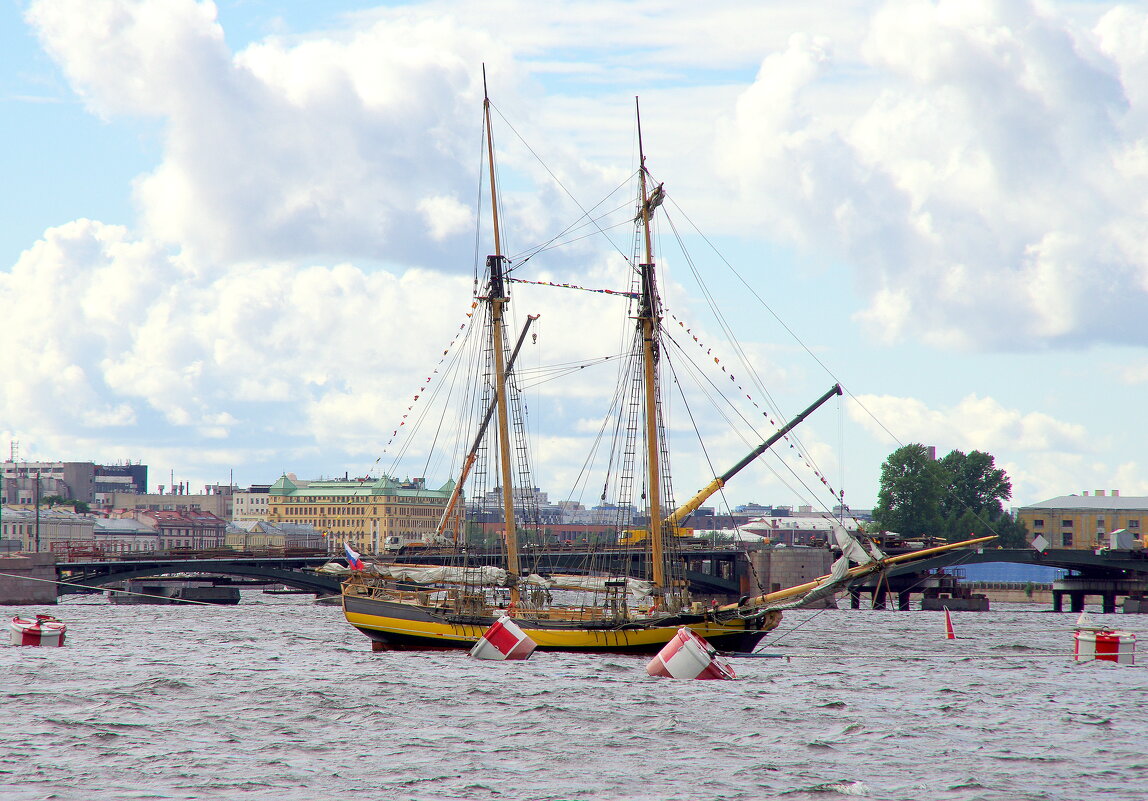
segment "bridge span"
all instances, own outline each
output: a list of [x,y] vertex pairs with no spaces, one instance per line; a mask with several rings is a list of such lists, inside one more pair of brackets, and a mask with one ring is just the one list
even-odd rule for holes
[[[250,556],[219,556],[195,558],[157,554],[151,559],[134,554],[131,559],[61,562],[56,565],[59,595],[86,592],[125,580],[176,574],[219,576],[236,576],[266,581],[314,593],[318,596],[340,593],[339,577],[315,572],[316,568],[336,558],[328,556],[284,557]],[[695,593],[727,597],[743,594],[744,551],[718,550],[691,551],[685,561],[687,579]],[[584,550],[566,549],[531,555],[531,569],[544,572],[584,572],[590,554]],[[646,557],[644,553],[619,551],[604,558],[601,552],[593,554],[600,569],[642,574]],[[453,559],[450,555],[429,552],[407,554],[377,561],[399,561],[406,564],[444,564]],[[499,553],[485,553],[480,556],[481,563],[504,567],[504,556]]]
[[[918,562],[892,566],[886,573],[857,582],[849,591],[855,606],[860,593],[872,593],[874,606],[883,606],[885,593],[897,593],[900,607],[907,609],[910,595],[953,591],[954,582],[936,578],[939,571],[971,564],[1004,563],[1039,565],[1066,569],[1075,573],[1052,584],[1054,609],[1059,612],[1067,595],[1073,611],[1082,611],[1086,596],[1101,596],[1106,611],[1114,611],[1117,597],[1148,598],[1148,552],[1121,550],[1051,550],[986,548],[977,550],[955,550]],[[275,583],[321,595],[339,594],[340,579],[313,570],[333,558],[326,556],[214,556],[210,558],[183,558],[158,554],[151,558],[58,563],[59,594],[88,591],[120,581],[175,573],[201,575],[235,576]],[[695,595],[730,598],[777,589],[781,586],[761,587],[761,553],[804,550],[812,555],[822,554],[828,566],[828,552],[820,549],[768,549],[752,550],[705,548],[682,551],[688,581]],[[531,569],[544,573],[584,571],[590,552],[576,548],[531,554]],[[645,554],[635,551],[617,551],[612,554],[594,553],[599,568],[642,575]],[[396,561],[412,564],[443,564],[450,558],[442,553],[403,553]],[[496,553],[481,554],[482,563],[500,565],[501,555]]]
[[89,591],[122,581],[171,574],[185,574],[219,576],[237,576],[277,583],[320,595],[339,594],[341,584],[337,578],[309,571],[331,560],[325,556],[299,557],[250,557],[180,558],[157,554],[154,558],[135,558],[128,560],[109,560],[57,563],[56,571],[59,582],[58,593],[62,595]]
[[[1008,563],[1045,566],[1069,570],[1073,573],[1052,582],[1053,611],[1063,611],[1064,598],[1068,597],[1072,612],[1083,612],[1087,597],[1100,597],[1104,613],[1115,613],[1118,598],[1126,597],[1125,611],[1141,611],[1141,607],[1148,608],[1148,591],[1148,552],[1141,549],[1050,549],[1039,551],[1033,548],[1012,549],[987,548],[978,550],[955,550],[926,560],[893,567],[886,573],[884,590],[898,592],[902,606],[907,604],[907,594],[919,588],[932,592],[937,582],[930,574],[939,570],[973,564]],[[854,605],[859,592],[872,592],[875,606],[882,588],[879,582],[870,580],[850,589]]]

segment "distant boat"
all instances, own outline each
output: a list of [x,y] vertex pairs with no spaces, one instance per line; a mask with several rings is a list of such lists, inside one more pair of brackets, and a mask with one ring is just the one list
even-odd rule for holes
[[181,580],[177,581],[143,580],[130,579],[110,587],[107,591],[109,602],[113,604],[136,604],[167,605],[185,603],[228,605],[238,604],[241,599],[240,589],[233,586],[215,586],[209,581]]
[[35,646],[63,646],[65,641],[66,625],[53,616],[39,614],[32,619],[13,617],[10,626],[10,640],[12,645]]

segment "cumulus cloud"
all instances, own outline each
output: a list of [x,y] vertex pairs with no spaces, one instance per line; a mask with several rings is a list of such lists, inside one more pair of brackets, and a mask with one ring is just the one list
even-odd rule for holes
[[1008,408],[995,399],[970,394],[952,406],[933,407],[915,398],[872,395],[857,396],[847,406],[850,418],[884,441],[889,452],[904,443],[915,442],[936,446],[938,457],[954,449],[965,451],[980,450],[993,454],[999,465],[1005,468],[1013,482],[1013,498],[1022,504],[1095,487],[1111,487],[1132,494],[1148,490],[1148,483],[1142,477],[1143,468],[1134,462],[1112,463],[1105,460],[1111,444],[1099,438],[1088,426],[1059,420],[1047,414]]
[[[333,473],[377,455],[455,331],[468,301],[478,203],[481,61],[498,81],[497,99],[528,117],[563,183],[583,199],[624,181],[634,85],[645,85],[643,110],[660,146],[654,165],[673,177],[670,196],[699,191],[690,213],[729,232],[768,230],[821,261],[840,260],[852,270],[867,302],[859,318],[887,341],[910,338],[941,347],[1026,348],[1143,340],[1135,312],[1144,299],[1148,208],[1138,197],[1148,166],[1148,15],[1135,8],[1114,8],[1090,30],[1034,5],[985,2],[814,3],[785,11],[750,2],[719,10],[688,5],[510,4],[505,36],[495,38],[478,6],[447,1],[371,9],[330,32],[263,38],[232,52],[210,1],[42,0],[29,5],[28,22],[89,109],[108,120],[124,115],[158,117],[163,133],[159,162],[134,182],[135,221],[60,220],[0,278],[0,314],[23,335],[8,351],[27,368],[9,380],[0,403],[8,425],[48,453],[157,460],[198,459],[205,469],[227,464],[329,465]],[[973,396],[941,413],[897,399],[872,399],[880,414],[921,438],[1098,464],[1080,427]],[[601,298],[547,295],[548,289],[516,287],[514,315],[545,310],[538,327],[552,362],[616,351],[623,336]],[[544,238],[572,203],[512,135],[498,140],[509,248]],[[613,389],[610,377],[569,388],[538,382],[534,413],[563,434],[543,437],[539,468],[565,478],[578,472],[570,436],[598,428],[590,408]],[[542,252],[530,265],[532,278],[622,289],[630,282],[620,259],[586,244],[573,256]],[[700,458],[679,459],[686,488],[709,480]],[[690,289],[665,286],[675,309],[689,308]],[[818,462],[837,467],[826,447],[812,435]],[[638,50],[627,44],[639,24],[649,35]],[[795,375],[770,362],[771,376],[787,384]],[[774,355],[749,342],[748,353]]]
[[[974,394],[966,397],[952,407],[933,409],[918,399],[887,396],[859,395],[849,408],[852,419],[892,442],[920,442],[937,445],[939,451],[955,448],[964,450],[977,449],[993,452],[1006,450],[1032,452],[1051,451],[1081,453],[1091,453],[1097,445],[1090,440],[1085,426],[1060,421],[1040,412],[1025,413],[1006,408],[993,398],[983,398]],[[893,428],[892,433],[876,421],[887,421]]]
[[866,99],[853,101],[856,112],[834,116],[815,104],[818,92],[854,65],[837,63],[823,42],[795,36],[785,53],[768,56],[721,129],[724,164],[739,173],[742,190],[784,232],[803,244],[835,242],[871,300],[859,318],[888,341],[918,336],[941,347],[1018,348],[1104,341],[1141,344],[1145,337],[1134,310],[1145,301],[1148,260],[1142,236],[1148,217],[1136,186],[1143,180],[1148,129],[1144,124],[1144,96],[1132,81],[1146,62],[1145,15],[1124,9],[1106,16],[1096,32],[1076,29],[1067,21],[1028,3],[908,2],[887,3],[872,19],[861,53],[869,80],[858,87]]
[[160,116],[164,122],[164,161],[137,181],[135,192],[148,234],[213,264],[255,258],[344,257],[453,266],[447,259],[469,233],[460,222],[461,197],[470,200],[476,168],[481,73],[474,67],[485,59],[499,67],[499,49],[480,32],[459,30],[450,21],[384,20],[342,38],[293,42],[271,37],[233,55],[227,47],[212,4],[184,0],[159,4],[106,0],[33,3],[27,17],[87,104],[98,113]]
[[[197,276],[164,248],[132,238],[124,228],[83,220],[52,229],[20,258],[11,273],[0,273],[0,315],[22,334],[7,339],[5,353],[18,368],[6,377],[0,412],[12,427],[36,439],[40,448],[67,441],[63,431],[101,432],[119,457],[127,447],[157,447],[154,437],[193,445],[200,437],[252,444],[270,436],[290,446],[319,437],[341,448],[353,438],[366,450],[380,446],[382,435],[437,347],[450,341],[452,328],[465,319],[471,282],[457,277],[369,272],[347,265],[299,269],[283,264],[237,266],[222,277]],[[340,410],[339,397],[353,391],[364,413],[340,417],[341,427],[329,425],[329,417]]]

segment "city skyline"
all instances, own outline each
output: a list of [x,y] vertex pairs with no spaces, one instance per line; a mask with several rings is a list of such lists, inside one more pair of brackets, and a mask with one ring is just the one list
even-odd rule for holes
[[[127,454],[192,485],[270,483],[286,472],[312,477],[385,472],[451,478],[451,466],[396,436],[468,310],[476,224],[486,212],[477,199],[482,64],[495,106],[581,201],[593,201],[634,169],[633,96],[641,95],[646,154],[675,212],[707,235],[686,232],[705,290],[662,230],[669,327],[733,364],[735,332],[783,421],[839,380],[848,392],[798,429],[806,459],[765,458],[728,487],[730,500],[829,507],[820,476],[856,508],[874,506],[881,461],[902,442],[991,452],[1013,481],[1013,507],[1097,487],[1148,496],[1147,436],[1135,425],[1148,369],[1140,311],[1148,297],[1148,254],[1137,236],[1148,216],[1138,199],[1148,145],[1148,12],[1107,3],[860,3],[845,9],[825,1],[787,10],[737,2],[720,11],[673,2],[658,6],[506,3],[494,22],[466,3],[241,3],[10,3],[0,14],[0,108],[11,123],[0,135],[7,188],[0,237],[0,314],[7,367],[0,402],[0,447],[18,440],[22,459],[116,461]],[[597,375],[560,391],[540,382],[529,398],[537,429],[536,478],[556,498],[576,484],[610,382]],[[515,286],[514,313],[541,312],[538,345],[523,356],[531,369],[587,358],[575,345],[611,352],[618,308]],[[514,242],[526,247],[570,214],[569,202],[506,127],[496,136]],[[747,444],[699,422],[714,444],[701,451],[683,414],[672,421],[677,497],[685,499],[745,453]],[[538,260],[534,280],[625,290],[617,261],[606,244]],[[702,300],[708,290],[734,307],[719,321]]]

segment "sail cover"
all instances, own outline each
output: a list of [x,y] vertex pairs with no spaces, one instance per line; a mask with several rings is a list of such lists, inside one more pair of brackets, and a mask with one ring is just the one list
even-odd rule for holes
[[546,589],[557,589],[580,590],[595,592],[604,592],[608,589],[620,586],[624,583],[626,592],[642,597],[650,595],[653,590],[653,582],[627,577],[603,577],[572,575],[555,575],[548,577],[543,577],[536,574],[531,574],[524,581],[529,584],[537,585]]
[[[507,586],[509,574],[506,570],[491,566],[465,567],[439,566],[393,565],[367,563],[364,572],[396,580],[421,584],[444,583],[452,583],[491,586]],[[336,563],[329,563],[319,568],[319,572],[341,575],[353,572],[348,568]]]
[[423,584],[438,583],[457,583],[488,586],[505,586],[509,575],[506,570],[491,566],[467,567],[392,565],[375,565],[377,572],[392,579]]
[[833,533],[836,545],[848,560],[858,565],[863,565],[884,558],[884,554],[877,549],[875,545],[871,545],[868,553],[858,540],[848,533],[844,526],[838,524],[833,526]]

